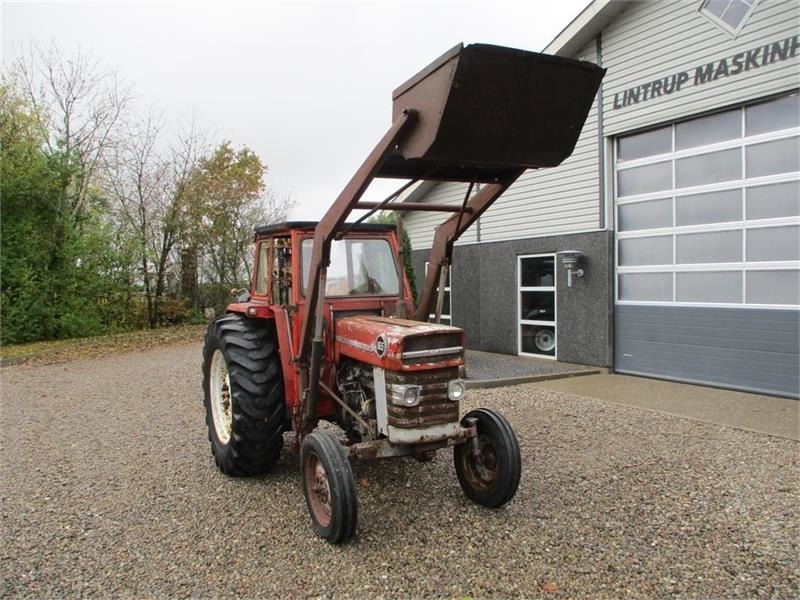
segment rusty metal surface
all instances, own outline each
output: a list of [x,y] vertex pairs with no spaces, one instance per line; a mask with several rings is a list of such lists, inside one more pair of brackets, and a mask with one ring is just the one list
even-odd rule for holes
[[[520,167],[506,167],[499,165],[483,165],[449,164],[441,162],[426,161],[422,159],[406,159],[398,153],[389,155],[383,164],[378,176],[382,178],[409,179],[423,179],[429,181],[489,183],[506,180],[518,171]],[[393,210],[426,210],[417,208],[412,209],[403,207],[404,202]]]
[[466,435],[464,428],[460,426],[458,422],[454,422],[443,425],[431,426],[415,429],[401,429],[390,426],[388,428],[389,434],[388,438],[391,444],[400,445],[407,445],[419,448],[445,440],[449,444],[457,444],[464,440]]
[[412,352],[445,348],[461,347],[463,341],[461,331],[444,330],[446,331],[436,331],[419,335],[410,335],[404,340],[402,349],[405,357]]
[[[406,202],[400,203],[390,203],[382,206],[382,208],[388,210],[411,211],[436,212],[458,212],[461,207],[448,204],[422,203]],[[358,202],[355,207],[357,209],[373,209],[381,206],[381,203],[369,202]],[[466,210],[464,212],[472,212]]]
[[419,115],[418,124],[401,138],[398,153],[391,153],[377,175],[381,177],[403,177],[465,181],[490,181],[495,177],[504,179],[516,169],[556,166],[572,153],[605,70],[592,63],[487,44],[473,44],[466,46],[456,46],[395,90],[393,97],[393,115],[395,119],[404,109],[414,109]]
[[386,372],[386,380],[387,384],[414,384],[426,386],[432,386],[436,384],[444,382],[446,391],[446,382],[450,380],[458,378],[458,367],[450,367],[448,368],[417,372]]
[[[455,454],[455,460],[460,471],[469,483],[471,488],[482,492],[488,491],[495,483],[500,475],[500,464],[497,450],[488,436],[479,434],[469,439],[468,444],[458,449]],[[467,417],[464,421],[477,431],[477,418]]]
[[424,461],[436,450],[464,443],[477,436],[477,430],[475,426],[469,427],[459,427],[454,435],[446,439],[413,445],[404,445],[392,444],[386,439],[382,439],[352,444],[346,447],[349,460],[370,460],[408,456],[415,456]]
[[419,403],[415,406],[409,407],[388,403],[388,425],[401,429],[415,429],[455,422],[459,420],[459,403],[449,400],[447,393],[447,384],[450,380],[458,378],[458,368],[449,368],[440,370],[409,373],[386,372],[386,384],[415,384],[421,386]]
[[439,401],[429,398],[423,399],[416,407],[400,407],[392,404],[388,404],[388,425],[403,429],[419,428],[458,421],[459,411],[457,403],[447,400],[446,393],[444,401]]
[[[464,357],[463,344],[463,330],[452,326],[368,315],[355,315],[338,319],[335,324],[335,342],[337,355],[347,356],[356,360],[391,371],[416,371],[438,369],[444,367],[457,367],[463,364]],[[436,348],[439,343],[449,348],[460,348],[444,354],[436,356],[404,358],[404,353],[409,342],[414,350]],[[425,341],[429,337],[435,340],[429,344]]]

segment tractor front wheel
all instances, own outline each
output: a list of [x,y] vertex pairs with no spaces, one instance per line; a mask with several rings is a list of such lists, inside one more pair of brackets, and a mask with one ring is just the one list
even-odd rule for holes
[[304,439],[301,450],[302,487],[309,513],[315,529],[318,534],[332,544],[340,544],[348,541],[355,532],[357,521],[357,502],[354,476],[344,448],[334,435],[325,431],[314,431]]
[[247,318],[238,314],[225,314],[211,323],[207,331],[203,352],[204,400],[209,439],[216,464],[220,471],[233,476],[246,476],[262,474],[272,469],[278,460],[283,444],[283,433],[285,422],[284,390],[274,326],[269,322]]
[[469,412],[462,420],[462,424],[467,427],[471,419],[475,419],[477,428],[477,439],[454,446],[454,458],[456,474],[463,490],[468,497],[478,504],[492,508],[498,508],[510,501],[516,492],[521,476],[521,461],[519,444],[511,426],[501,414],[488,409],[479,409]]

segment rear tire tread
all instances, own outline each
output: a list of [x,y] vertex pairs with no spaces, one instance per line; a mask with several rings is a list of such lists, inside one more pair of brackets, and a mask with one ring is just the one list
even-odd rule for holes
[[[234,476],[249,476],[267,473],[274,467],[280,457],[286,420],[283,383],[275,329],[271,322],[246,318],[240,314],[230,313],[220,317],[211,323],[206,334],[203,353],[204,397],[209,439],[216,465],[224,473]],[[210,369],[211,359],[216,349],[221,350],[227,365],[232,403],[232,430],[228,444],[221,443],[216,434],[210,403]]]

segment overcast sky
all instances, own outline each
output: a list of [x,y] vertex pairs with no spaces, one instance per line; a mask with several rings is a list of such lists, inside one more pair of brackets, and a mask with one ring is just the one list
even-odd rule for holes
[[[238,147],[247,145],[268,165],[267,185],[280,195],[289,196],[297,203],[291,218],[318,220],[389,126],[392,90],[456,43],[482,42],[540,51],[588,4],[588,0],[529,0],[318,2],[17,2],[2,0],[2,59],[5,64],[30,42],[54,42],[67,53],[81,47],[114,69],[173,123],[197,113],[201,126]],[[369,190],[367,198],[380,200],[403,182],[385,181]]]

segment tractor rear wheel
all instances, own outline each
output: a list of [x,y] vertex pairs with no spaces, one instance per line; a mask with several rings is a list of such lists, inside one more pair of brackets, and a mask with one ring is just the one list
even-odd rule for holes
[[521,460],[519,444],[511,426],[501,414],[485,408],[471,411],[462,420],[462,425],[467,426],[467,420],[473,418],[477,420],[477,441],[479,453],[475,457],[472,452],[473,443],[470,441],[454,446],[454,462],[458,479],[466,495],[476,503],[492,508],[498,508],[510,501],[516,492],[521,476]]
[[274,325],[267,321],[251,319],[232,313],[221,316],[210,324],[206,335],[203,353],[204,399],[209,440],[216,465],[224,473],[234,476],[246,476],[262,474],[271,470],[278,461],[282,447],[285,421],[284,388]]
[[304,439],[301,450],[302,485],[307,507],[317,534],[333,544],[340,544],[348,541],[355,533],[357,522],[357,501],[354,476],[344,448],[334,435],[325,431],[314,431]]

